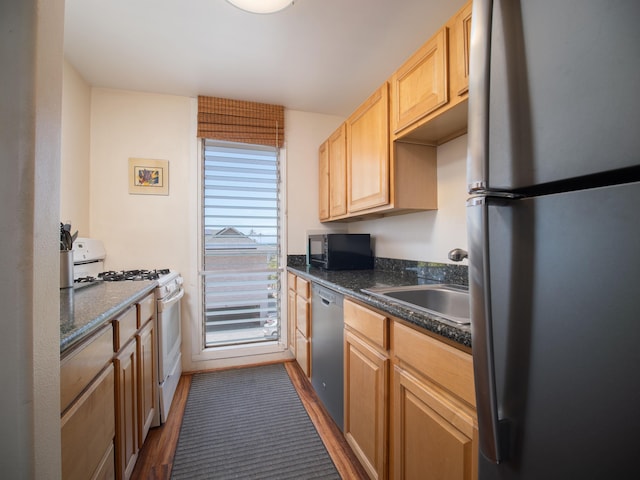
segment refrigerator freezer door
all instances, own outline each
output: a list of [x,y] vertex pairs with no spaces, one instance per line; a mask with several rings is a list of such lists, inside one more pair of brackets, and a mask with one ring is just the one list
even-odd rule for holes
[[[640,204],[640,182],[511,201],[486,199],[488,238],[487,252],[489,306],[498,418],[509,425],[509,445],[503,462],[497,465],[480,455],[480,480],[498,479],[507,480],[635,478],[640,447],[638,436],[640,429],[640,347],[640,284],[638,280],[640,261],[640,226],[637,209]],[[476,344],[477,325],[473,324],[473,355],[481,355],[482,344]],[[470,253],[470,275],[474,270],[474,259]],[[474,295],[474,280],[470,279],[470,291]],[[483,406],[478,404],[479,416]]]
[[[640,16],[640,2],[633,0],[604,1],[600,0],[539,0],[533,1],[475,0],[471,60],[469,136],[470,144],[469,188],[482,184],[485,190],[511,190],[639,165],[640,139],[638,132],[640,105],[638,82],[640,75],[640,31],[637,20]],[[482,150],[479,141],[485,141],[485,150],[490,161],[484,166],[474,150]],[[491,35],[480,35],[480,29],[491,29]],[[493,13],[481,15],[487,4]],[[485,21],[476,22],[476,14]],[[487,114],[474,114],[485,109]]]

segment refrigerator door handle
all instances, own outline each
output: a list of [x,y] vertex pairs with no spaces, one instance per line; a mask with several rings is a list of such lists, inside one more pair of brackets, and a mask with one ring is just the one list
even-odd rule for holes
[[470,303],[472,324],[473,358],[477,413],[479,430],[479,449],[484,457],[496,464],[506,460],[502,445],[506,445],[506,436],[505,424],[499,420],[496,387],[491,309],[491,296],[489,262],[488,213],[487,197],[480,196],[470,198],[467,203],[467,217],[469,260]]
[[490,48],[493,0],[474,0],[472,8],[472,23],[470,49],[469,107],[468,112],[468,157],[467,180],[469,193],[481,193],[487,190],[487,180],[488,172],[487,165],[489,129],[489,117]]

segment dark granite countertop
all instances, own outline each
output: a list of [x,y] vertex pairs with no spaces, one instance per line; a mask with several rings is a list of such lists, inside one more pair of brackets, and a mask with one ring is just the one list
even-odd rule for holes
[[469,348],[471,347],[471,331],[470,326],[458,325],[437,316],[415,311],[392,301],[385,301],[362,292],[362,289],[368,289],[374,287],[383,287],[404,286],[431,283],[443,283],[417,277],[413,274],[394,271],[370,270],[329,271],[307,266],[288,266],[287,270],[308,280],[319,284],[353,298],[405,321]]
[[67,350],[104,324],[125,310],[132,304],[140,300],[153,291],[157,284],[155,280],[145,280],[143,281],[102,282],[76,290],[72,288],[60,289],[60,331],[61,335],[60,346],[61,353]]

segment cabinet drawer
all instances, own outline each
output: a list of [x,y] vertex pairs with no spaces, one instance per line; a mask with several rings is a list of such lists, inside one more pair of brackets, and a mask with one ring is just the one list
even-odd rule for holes
[[309,303],[303,298],[298,295],[296,297],[296,327],[302,334],[306,339],[311,335],[310,328],[309,307]]
[[345,325],[362,335],[374,344],[383,350],[388,350],[389,347],[388,326],[389,319],[385,316],[345,299],[344,304],[344,321]]
[[113,459],[113,441],[115,433],[114,382],[114,372],[113,365],[109,365],[91,386],[65,414],[61,420],[62,478],[84,480],[100,474],[100,469],[105,470],[104,457]]
[[422,333],[394,321],[393,326],[393,346],[395,355],[400,361],[404,362],[418,372],[467,402],[475,407],[475,394],[473,376],[472,356]]
[[155,298],[154,294],[150,294],[138,303],[137,307],[138,309],[138,320],[137,327],[138,329],[142,327],[149,320],[155,315]]
[[298,294],[299,295],[306,299],[309,299],[310,286],[310,282],[299,277],[297,277],[296,281],[296,285],[295,289]]
[[137,309],[132,306],[126,311],[113,321],[114,333],[114,351],[117,352],[133,337],[138,328],[137,325],[138,320]]
[[60,380],[61,412],[65,411],[73,401],[90,383],[111,360],[113,356],[113,339],[112,328],[109,323],[101,329],[87,342],[70,353],[61,360]]

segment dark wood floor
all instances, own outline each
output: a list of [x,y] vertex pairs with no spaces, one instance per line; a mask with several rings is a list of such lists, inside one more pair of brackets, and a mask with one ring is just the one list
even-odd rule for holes
[[[169,417],[164,425],[151,429],[138,458],[133,474],[131,479],[158,480],[169,480],[176,447],[192,376],[188,374],[182,376],[179,382]],[[321,437],[335,465],[343,479],[366,480],[368,477],[338,428],[329,416],[319,401],[309,381],[295,361],[285,362],[285,367],[310,417]]]

